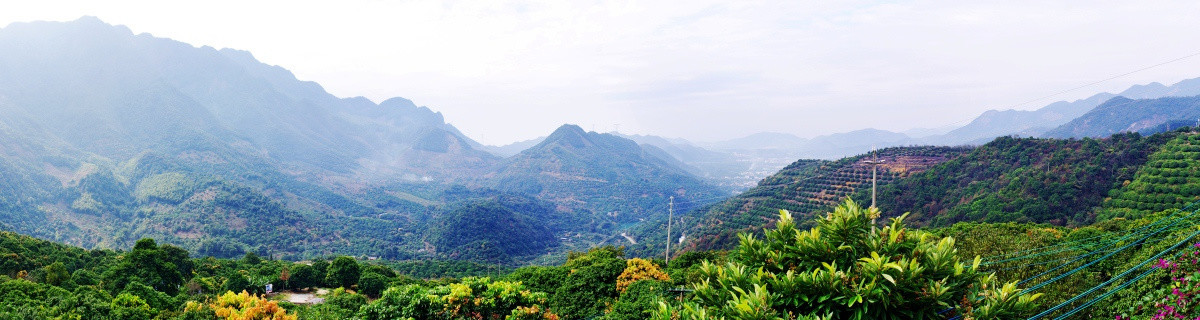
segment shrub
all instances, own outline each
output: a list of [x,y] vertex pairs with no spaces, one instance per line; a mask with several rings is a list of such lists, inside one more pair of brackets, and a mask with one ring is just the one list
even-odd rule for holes
[[889,225],[879,228],[872,223],[879,215],[878,209],[862,207],[849,199],[817,222],[817,226],[809,231],[798,231],[789,212],[781,210],[775,229],[765,231],[765,238],[761,240],[746,234],[739,235],[741,242],[735,253],[735,259],[722,267],[706,263],[700,268],[704,279],[692,285],[695,291],[692,299],[680,304],[660,304],[654,315],[654,319],[706,319],[723,317],[729,319],[776,319],[793,317],[803,319],[905,319],[942,317],[941,311],[954,306],[955,312],[974,319],[1011,319],[1032,311],[1037,295],[1021,295],[1014,282],[998,286],[993,275],[978,272],[979,259],[972,265],[966,265],[957,257],[953,238],[936,239],[930,234],[916,230],[906,230],[902,223],[903,216],[892,219]]

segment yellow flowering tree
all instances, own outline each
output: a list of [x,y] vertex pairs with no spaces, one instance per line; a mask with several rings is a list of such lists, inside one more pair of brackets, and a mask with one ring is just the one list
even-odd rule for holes
[[634,283],[641,280],[649,280],[670,281],[670,277],[650,261],[642,258],[634,258],[626,261],[627,266],[617,279],[617,288],[619,292],[624,293],[628,287]]
[[[236,294],[231,291],[227,291],[226,293],[220,296],[209,306],[215,313],[218,318],[228,320],[297,320],[297,316],[294,314],[289,315],[286,310],[279,306],[276,302],[268,300],[259,296],[250,294],[246,291]],[[205,308],[202,305],[193,303],[189,303],[184,311],[200,310]]]

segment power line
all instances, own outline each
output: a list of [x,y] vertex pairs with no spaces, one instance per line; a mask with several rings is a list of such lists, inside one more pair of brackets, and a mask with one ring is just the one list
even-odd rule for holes
[[1074,91],[1112,80],[1132,74],[1150,69],[1172,63],[1184,60],[1196,56],[1200,56],[1200,52],[1196,52],[1191,54],[1164,62],[1159,63],[1139,69],[1121,74],[1073,88],[1048,95],[1034,99],[1011,106],[1007,109],[1013,109],[1027,104]]

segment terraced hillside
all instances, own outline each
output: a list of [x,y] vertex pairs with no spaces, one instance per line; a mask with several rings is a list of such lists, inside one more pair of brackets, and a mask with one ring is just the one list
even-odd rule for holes
[[[1122,181],[1130,179],[1152,154],[1178,133],[1171,132],[1145,137],[1135,133],[1120,134],[1104,139],[1054,139],[1001,137],[953,160],[881,188],[878,194],[880,210],[890,214],[911,213],[906,222],[913,225],[948,226],[958,222],[1028,222],[1060,225],[1085,225],[1095,220],[1092,214],[1112,189],[1120,187]],[[861,192],[854,199],[870,199],[868,194]]]
[[1117,218],[1136,219],[1155,212],[1183,207],[1189,203],[1200,199],[1200,132],[1188,131],[1182,133],[1162,146],[1158,151],[1150,155],[1145,164],[1139,168],[1132,179],[1122,181],[1119,188],[1110,191],[1095,219],[1102,220]]
[[[757,187],[726,201],[703,208],[688,215],[696,217],[682,228],[690,241],[685,241],[683,247],[689,249],[707,249],[724,248],[737,243],[736,233],[759,228],[772,222],[780,209],[790,210],[798,221],[810,221],[807,216],[825,211],[834,206],[846,197],[861,189],[869,189],[871,185],[872,167],[866,161],[871,159],[871,155],[865,154],[833,161],[800,160],[786,167],[778,173],[762,180]],[[879,150],[875,156],[882,162],[878,172],[878,185],[885,185],[899,178],[918,173],[970,150],[966,147],[923,147],[896,147]]]

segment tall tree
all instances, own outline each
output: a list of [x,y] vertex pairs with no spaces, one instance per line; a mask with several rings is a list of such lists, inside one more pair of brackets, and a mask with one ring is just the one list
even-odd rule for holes
[[325,280],[327,284],[333,287],[337,287],[350,288],[357,283],[361,275],[360,268],[356,260],[347,256],[339,256],[331,263],[328,269]]
[[[136,242],[134,249],[123,257],[116,267],[109,270],[104,274],[105,288],[114,293],[125,288],[127,284],[135,280],[139,281],[169,295],[175,295],[185,279],[175,262],[179,258],[177,251],[168,245],[161,250],[153,239],[145,238]],[[186,251],[179,250],[186,259]]]

